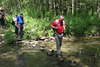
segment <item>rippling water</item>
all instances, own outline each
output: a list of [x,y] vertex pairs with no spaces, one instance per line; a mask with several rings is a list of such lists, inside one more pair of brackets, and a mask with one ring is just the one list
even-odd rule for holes
[[[64,59],[64,61],[65,62],[61,63],[56,60],[56,45],[55,41],[44,42],[40,41],[38,42],[41,42],[36,48],[30,47],[32,46],[25,45],[17,46],[19,45],[13,46],[14,47],[8,49],[8,51],[5,51],[5,47],[4,49],[2,49],[4,47],[0,47],[2,50],[1,52],[0,50],[0,67],[8,67],[6,66],[15,67],[21,66],[26,67],[100,67],[100,37],[84,37],[80,38],[71,38],[65,39],[64,37],[63,42],[62,48],[61,48]],[[48,49],[54,49],[54,51],[53,56],[47,56]],[[44,45],[46,46],[45,51],[43,51],[41,52],[39,48],[41,47],[39,45]],[[20,58],[22,59],[19,59]]]

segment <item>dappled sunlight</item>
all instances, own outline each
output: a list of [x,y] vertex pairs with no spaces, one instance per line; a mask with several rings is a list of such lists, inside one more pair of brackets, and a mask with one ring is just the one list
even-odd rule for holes
[[[9,65],[10,64],[14,64],[11,66],[13,67],[13,65],[16,66],[33,67],[33,66],[36,67],[59,67],[59,66],[63,67],[67,66],[69,67],[73,66],[80,67],[94,67],[94,64],[97,67],[99,67],[99,63],[100,57],[99,59],[100,54],[99,56],[100,52],[99,54],[100,48],[99,50],[100,44],[100,38],[98,37],[91,38],[91,37],[86,38],[82,37],[84,38],[66,38],[66,39],[64,38],[62,47],[61,48],[64,59],[64,62],[63,63],[59,63],[56,58],[56,45],[55,40],[46,42],[40,40],[36,42],[40,42],[39,43],[37,47],[33,47],[31,44],[33,42],[35,42],[31,40],[30,43],[30,45],[21,44],[17,45],[9,45],[9,48],[8,49],[2,48],[6,45],[0,45],[1,50],[0,58],[4,59],[2,60],[0,60],[2,62],[4,62],[0,64],[5,64],[7,63],[6,60],[9,59],[11,59],[7,61],[11,61],[13,62],[8,62]],[[54,49],[54,51],[53,56],[49,56],[48,57],[47,52],[50,49]],[[40,47],[41,45],[45,45],[46,46],[44,51],[40,51]],[[2,52],[5,49],[4,53]],[[24,40],[23,42],[25,42]],[[27,42],[28,44],[28,41]]]
[[15,56],[17,55],[12,52],[6,52],[8,53],[4,53],[0,55],[0,57],[7,59],[11,58],[12,59],[14,60],[18,57]]
[[[76,62],[78,65],[78,67],[81,67],[79,66],[84,67],[89,67],[89,66],[93,67],[92,64],[93,63],[97,65],[98,66],[97,62],[99,61],[97,61],[98,55],[100,53],[96,52],[99,50],[100,42],[100,37],[82,37],[84,38],[80,37],[82,38],[73,38],[65,39],[63,40],[63,44],[61,49],[65,60],[70,61],[68,60],[72,60],[76,61]],[[47,46],[55,50],[56,50],[56,43],[54,42],[55,43],[51,42],[49,42],[45,44],[47,45]]]

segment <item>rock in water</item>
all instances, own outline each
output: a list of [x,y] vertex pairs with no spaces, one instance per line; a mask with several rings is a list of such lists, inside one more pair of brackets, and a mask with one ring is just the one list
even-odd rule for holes
[[40,50],[42,51],[46,51],[44,50],[46,49],[41,47]]
[[49,51],[53,53],[55,51],[53,49],[49,49]]
[[53,56],[53,53],[49,51],[47,53],[48,56]]

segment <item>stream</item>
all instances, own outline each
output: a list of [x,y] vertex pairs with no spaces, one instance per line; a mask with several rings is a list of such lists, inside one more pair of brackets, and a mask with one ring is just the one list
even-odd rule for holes
[[[20,41],[24,43],[13,45],[14,46],[10,45],[13,47],[10,47],[6,46],[10,49],[6,49],[1,46],[0,45],[0,49],[2,49],[2,51],[0,51],[0,67],[100,67],[100,37],[98,36],[94,36],[96,37],[88,37],[72,38],[74,37],[70,38],[65,38],[63,39],[63,43],[62,48],[61,48],[64,60],[64,62],[61,62],[57,61],[56,54],[56,47],[55,43],[56,45],[54,38],[52,38],[52,41],[50,38],[46,40],[45,39],[43,40],[33,41],[35,40],[25,41]],[[49,49],[53,49],[54,51],[53,56],[48,56],[47,53]],[[46,46],[45,47],[45,50],[43,51],[40,50],[41,46],[42,45]]]

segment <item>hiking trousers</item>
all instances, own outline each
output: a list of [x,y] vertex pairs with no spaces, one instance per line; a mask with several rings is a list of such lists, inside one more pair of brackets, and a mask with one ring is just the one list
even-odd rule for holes
[[61,53],[61,46],[62,44],[63,34],[61,34],[55,33],[55,39],[56,43],[57,53],[59,56]]
[[2,27],[5,25],[5,20],[3,19],[4,18],[0,19],[1,28]]
[[15,25],[14,24],[15,30],[15,34],[18,35],[18,27]]
[[23,37],[23,25],[19,24],[21,25],[18,25],[18,37],[21,38]]

